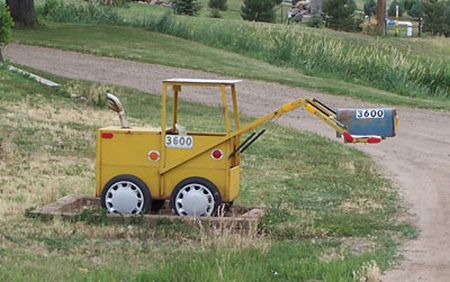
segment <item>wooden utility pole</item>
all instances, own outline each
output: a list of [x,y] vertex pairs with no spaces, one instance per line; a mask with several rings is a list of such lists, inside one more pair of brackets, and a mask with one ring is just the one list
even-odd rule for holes
[[386,21],[385,23],[386,4],[385,0],[377,0],[377,22],[378,28],[382,30],[383,34],[383,36],[386,36],[385,32],[386,28],[385,29]]

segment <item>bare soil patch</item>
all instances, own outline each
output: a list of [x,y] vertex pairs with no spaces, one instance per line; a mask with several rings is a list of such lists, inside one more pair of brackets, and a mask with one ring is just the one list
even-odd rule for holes
[[[450,114],[446,113],[400,107],[396,109],[401,118],[399,136],[377,145],[368,145],[356,146],[361,150],[371,155],[397,184],[405,199],[411,220],[415,222],[421,231],[420,237],[405,244],[403,252],[404,261],[394,269],[384,274],[383,281],[447,281],[450,275],[450,191],[448,187],[450,180]],[[187,78],[225,78],[211,73],[134,62],[39,47],[11,44],[4,52],[5,57],[16,63],[43,70],[47,72],[74,79],[81,79],[120,85],[154,93],[161,94],[161,83],[163,79],[180,77]],[[364,108],[385,106],[342,97],[334,96],[267,82],[245,80],[237,86],[240,111],[244,114],[257,117],[272,111],[279,106],[296,98],[311,97],[317,98],[336,108]],[[329,138],[334,138],[335,133],[313,116],[304,111],[300,110],[291,113],[278,120],[280,124],[316,133]],[[185,99],[210,105],[217,106],[218,102],[213,96],[198,92],[190,93],[181,97]]]

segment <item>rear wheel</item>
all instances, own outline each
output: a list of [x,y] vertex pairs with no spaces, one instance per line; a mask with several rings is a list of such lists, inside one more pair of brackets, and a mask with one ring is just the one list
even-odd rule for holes
[[220,205],[222,201],[221,195],[215,185],[206,179],[195,177],[188,178],[180,182],[173,191],[171,197],[171,206],[177,215],[188,216],[210,216],[216,213],[218,205]]
[[102,192],[101,201],[102,207],[107,209],[108,213],[133,214],[139,214],[147,212],[150,209],[151,203],[150,193],[148,188],[143,181],[136,177],[129,175],[122,175],[113,178],[106,184]]

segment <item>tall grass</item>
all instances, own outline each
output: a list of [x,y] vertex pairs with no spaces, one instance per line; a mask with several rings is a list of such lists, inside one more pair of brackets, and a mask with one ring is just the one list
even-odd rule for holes
[[345,80],[375,87],[381,89],[395,92],[409,97],[424,97],[429,96],[446,98],[450,96],[450,66],[447,61],[442,61],[436,65],[429,61],[423,60],[400,51],[395,47],[380,41],[373,45],[364,43],[349,42],[344,38],[335,37],[325,34],[319,34],[309,29],[302,28],[243,22],[217,21],[218,20],[178,17],[168,15],[150,27],[157,31],[199,42],[257,58],[276,65],[291,67],[310,74],[318,73],[331,74]]
[[340,37],[310,29],[293,26],[285,26],[247,22],[175,16],[166,13],[163,17],[151,15],[148,19],[144,17],[132,20],[123,20],[114,9],[89,2],[81,5],[78,1],[65,3],[61,0],[46,0],[40,10],[45,18],[56,21],[67,21],[129,25],[140,27],[145,27],[151,30],[203,43],[210,46],[227,50],[262,60],[275,65],[290,67],[311,75],[331,75],[340,79],[397,93],[405,96],[426,98],[430,97],[448,98],[450,94],[450,64],[445,60],[434,64],[429,60],[420,59],[382,41],[372,42],[357,42],[344,36]]
[[104,5],[96,1],[87,1],[83,2],[70,0],[69,1],[57,0],[47,0],[37,5],[37,14],[45,19],[62,22],[79,22],[88,23],[111,24],[120,24],[124,21],[122,19],[114,8]]

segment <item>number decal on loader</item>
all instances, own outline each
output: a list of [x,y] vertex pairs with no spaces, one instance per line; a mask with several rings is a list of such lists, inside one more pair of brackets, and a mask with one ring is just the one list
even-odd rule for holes
[[371,118],[384,118],[384,110],[382,109],[360,109],[356,110],[356,118],[360,119]]
[[192,136],[178,135],[166,135],[165,138],[165,146],[169,148],[176,148],[191,149],[193,146],[193,138]]

